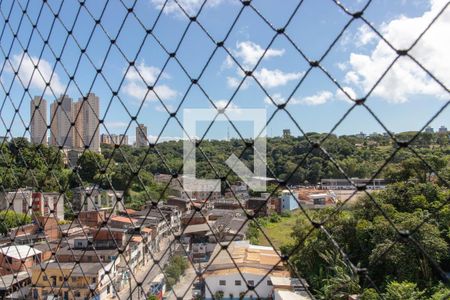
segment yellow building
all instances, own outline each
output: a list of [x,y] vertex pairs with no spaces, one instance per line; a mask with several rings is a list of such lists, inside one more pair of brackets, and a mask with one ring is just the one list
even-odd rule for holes
[[75,300],[94,299],[99,300],[108,299],[112,299],[115,292],[113,285],[115,281],[116,271],[116,264],[113,262],[107,264],[97,263],[81,263],[77,264],[73,262],[69,263],[47,262],[32,268],[32,288],[30,298],[35,299],[46,299],[50,296],[58,296],[64,300]]

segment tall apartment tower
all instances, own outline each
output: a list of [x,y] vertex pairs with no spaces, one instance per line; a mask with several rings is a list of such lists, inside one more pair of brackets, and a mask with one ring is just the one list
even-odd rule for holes
[[110,135],[106,134],[101,134],[100,139],[102,144],[112,144],[111,138]]
[[122,145],[128,145],[128,135],[120,134],[119,136],[119,140],[123,141],[122,142]]
[[283,129],[283,137],[286,138],[287,138],[291,136],[291,132],[290,129]]
[[82,148],[84,148],[83,131],[84,126],[83,125],[84,119],[84,115],[82,109],[82,101],[78,101],[73,104],[74,110],[74,119],[75,123],[74,130],[73,135],[74,133],[74,143],[73,147],[77,149]]
[[439,133],[447,133],[448,130],[447,127],[446,128],[443,124],[438,130]]
[[50,107],[51,113],[51,135],[50,144],[57,146],[62,146],[68,148],[73,148],[74,143],[73,128],[71,125],[73,121],[74,117],[74,107],[72,99],[66,95],[58,97],[57,101],[53,102]]
[[30,103],[30,139],[32,143],[37,144],[47,144],[47,101],[41,97],[35,96]]
[[147,136],[147,127],[143,124],[139,124],[137,128],[136,126],[136,147],[141,147],[146,146],[148,145]]
[[99,97],[93,93],[89,93],[86,97],[80,98],[78,102],[74,103],[74,118],[75,122],[74,133],[74,148],[85,148],[86,145],[88,145],[90,150],[98,152],[100,151],[100,145],[99,122]]

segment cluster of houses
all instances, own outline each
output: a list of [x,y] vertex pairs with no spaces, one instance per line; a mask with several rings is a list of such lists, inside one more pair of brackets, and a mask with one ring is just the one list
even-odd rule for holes
[[[205,263],[216,257],[202,276],[203,283],[210,288],[202,290],[203,297],[209,299],[217,292],[225,293],[225,298],[231,295],[237,297],[258,281],[257,287],[246,296],[280,299],[306,299],[306,283],[291,277],[274,248],[250,245],[246,236],[249,216],[261,217],[297,209],[300,205],[312,208],[319,208],[336,204],[336,196],[330,191],[310,189],[283,190],[279,196],[263,193],[258,196],[251,196],[246,184],[238,183],[221,192],[186,193],[180,185],[165,181],[170,175],[156,177],[161,182],[170,183],[170,195],[164,203],[144,205],[140,210],[124,209],[124,195],[122,191],[104,190],[96,186],[75,188],[71,192],[71,200],[65,199],[64,194],[39,192],[24,188],[9,192],[0,193],[0,209],[17,211],[32,216],[32,222],[11,230],[0,238],[0,298],[23,299],[112,299],[129,287],[131,278],[135,272],[150,268],[153,264],[154,254],[167,249],[162,249],[163,240],[170,237],[179,236],[176,242],[182,245],[175,250],[180,254],[188,256],[193,263]],[[238,261],[239,270],[222,255],[224,245],[228,245],[232,260]],[[71,213],[70,221],[64,222],[64,208]],[[245,280],[238,279],[243,273]]]
[[79,188],[73,191],[72,211],[75,215],[72,221],[64,221],[64,197],[57,193],[36,193],[28,189],[20,189],[13,192],[0,193],[0,203],[4,209],[31,215],[33,222],[11,229],[0,237],[0,299],[114,299],[122,291],[129,288],[131,276],[140,270],[150,268],[153,263],[154,254],[161,251],[161,241],[181,229],[181,212],[177,207],[166,205],[144,208],[139,211],[117,207],[118,197],[123,197],[121,192],[105,191],[90,187],[83,190]]
[[257,299],[294,300],[305,300],[312,299],[308,291],[308,285],[304,280],[291,277],[290,273],[285,265],[280,258],[280,254],[275,251],[272,247],[252,245],[247,241],[236,241],[226,245],[227,251],[223,251],[223,245],[216,246],[214,250],[214,261],[208,266],[203,275],[205,284],[204,299],[217,299],[220,294],[223,299]]

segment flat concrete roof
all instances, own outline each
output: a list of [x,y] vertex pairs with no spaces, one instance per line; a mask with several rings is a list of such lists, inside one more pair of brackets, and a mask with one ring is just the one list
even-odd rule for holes
[[41,251],[30,247],[31,246],[25,245],[12,245],[6,247],[0,248],[0,252],[4,255],[19,260],[26,258],[31,257],[35,255],[43,253]]
[[27,271],[22,271],[24,272],[13,273],[15,274],[2,275],[0,281],[0,290],[5,290],[9,288],[13,285],[18,283],[31,277],[30,276]]

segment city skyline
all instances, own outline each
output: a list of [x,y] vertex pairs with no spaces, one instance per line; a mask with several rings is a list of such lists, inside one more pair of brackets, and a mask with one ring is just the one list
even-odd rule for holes
[[[74,149],[80,149],[84,148],[84,141],[91,141],[90,149],[100,149],[100,144],[110,144],[133,145],[139,147],[145,146],[149,143],[155,142],[157,138],[161,142],[175,140],[182,140],[182,137],[159,137],[148,134],[148,127],[144,124],[138,124],[135,128],[135,136],[122,133],[113,133],[113,130],[99,134],[101,124],[96,116],[100,115],[100,98],[91,92],[87,97],[82,97],[76,102],[69,96],[61,96],[50,105],[50,120],[54,120],[51,125],[47,121],[47,100],[39,96],[34,96],[30,103],[30,142],[38,144],[63,145],[63,147]],[[278,137],[299,136],[299,134],[295,134],[297,128],[284,128],[279,132],[274,134],[272,130],[267,133],[267,137]],[[440,133],[448,131],[446,124],[438,125],[436,132],[432,126],[427,126],[423,132],[432,133]],[[230,135],[230,125],[226,125],[226,135],[218,138],[208,138],[206,139],[227,140],[239,137],[237,133]],[[342,135],[360,135],[386,134],[386,132],[366,132],[360,131]],[[71,122],[67,118],[68,116],[77,117],[75,124],[71,130]],[[47,129],[47,124],[51,127],[51,129]],[[82,105],[83,101],[88,104]],[[225,127],[220,130],[224,132]]]
[[100,108],[99,97],[90,92],[87,96],[81,98],[75,103],[71,97],[66,95],[62,95],[56,100],[50,104],[49,121],[47,118],[47,102],[43,97],[35,96],[30,103],[30,142],[37,144],[47,144],[72,149],[80,149],[87,148],[97,152],[100,151],[99,117]]
[[[105,38],[113,38],[118,33],[111,20],[122,20],[126,17],[121,3],[109,3],[110,19],[101,22],[109,36],[97,32],[94,39],[87,45],[85,33],[90,32],[95,25],[91,17],[83,14],[74,25],[74,31],[65,50],[60,54],[64,59],[56,60],[54,55],[45,50],[41,58],[38,51],[45,44],[36,36],[26,54],[17,46],[13,48],[1,77],[5,89],[0,92],[4,105],[4,123],[0,125],[0,135],[7,135],[6,130],[10,129],[13,136],[28,135],[27,125],[14,115],[15,107],[32,95],[42,96],[51,103],[62,94],[73,95],[76,99],[91,91],[100,97],[101,105],[105,110],[100,117],[104,120],[99,133],[125,134],[133,138],[135,125],[143,124],[151,128],[152,137],[161,136],[165,139],[181,137],[183,132],[169,113],[177,111],[177,118],[182,122],[182,108],[208,108],[224,106],[233,98],[228,108],[267,108],[269,116],[277,109],[274,104],[291,99],[285,108],[304,131],[329,132],[352,105],[322,71],[314,69],[304,78],[309,65],[283,36],[278,36],[271,45],[272,30],[255,15],[247,13],[244,20],[237,23],[222,47],[217,50],[197,85],[190,85],[190,78],[196,78],[215,46],[194,22],[187,32],[191,47],[186,49],[186,43],[181,43],[175,60],[170,58],[165,66],[168,55],[152,36],[145,39],[145,31],[138,26],[126,26],[115,39],[121,53],[113,46],[107,61],[101,69],[106,76],[96,75],[102,64],[105,51]],[[390,131],[398,132],[421,129],[448,99],[448,93],[406,57],[399,60],[368,98],[366,104]],[[388,48],[382,39],[364,23],[355,21],[337,41],[335,46],[321,63],[329,73],[352,98],[364,97],[378,77],[395,57],[395,52]],[[381,0],[375,5],[370,5],[364,16],[397,48],[407,48],[445,4],[445,1],[425,1],[411,5],[401,1],[396,2]],[[302,18],[296,16],[286,30],[309,60],[318,60],[350,18],[332,2],[321,5],[312,1],[302,5]],[[445,86],[449,86],[447,53],[438,51],[449,47],[450,39],[444,32],[448,25],[448,18],[440,18],[410,52]],[[187,24],[180,10],[172,4],[162,12],[154,33],[168,52],[174,50]],[[201,22],[217,42],[226,36],[219,18],[234,18],[240,8],[235,2],[222,0],[205,6],[201,13]],[[376,122],[364,107],[356,107],[336,129],[336,134],[350,134],[360,132],[385,132],[384,128]],[[282,26],[296,1],[287,0],[284,7],[276,11],[270,10],[270,3],[254,2],[255,7],[265,13],[274,26]],[[135,4],[136,15],[149,29],[162,4],[155,0]],[[294,123],[285,112],[279,111],[266,131],[278,133],[284,128],[290,128],[293,135],[300,134]],[[237,62],[245,69],[252,69],[259,60],[259,65],[253,73],[265,90],[264,92],[252,77],[245,79],[235,95],[236,87],[245,77]],[[435,128],[442,124],[449,127],[450,111],[447,107],[430,125]],[[200,7],[198,1],[186,4],[189,13],[195,13]],[[360,1],[346,4],[355,11],[364,7]],[[25,93],[14,83],[19,80],[28,87]],[[54,32],[54,39],[63,38],[66,32]],[[17,37],[20,41],[28,36],[20,31]],[[91,9],[101,9],[101,3],[93,3]],[[298,30],[308,23],[310,31]],[[29,121],[28,111],[20,115]],[[227,135],[218,133],[214,138],[222,138]],[[29,9],[33,10],[37,4],[31,2]],[[303,82],[298,90],[294,90],[299,81]],[[142,41],[142,49],[138,54],[137,49]],[[52,16],[43,16],[43,22]],[[40,72],[33,71],[35,64]],[[87,47],[82,53],[79,47]],[[170,29],[163,25],[171,23]]]

